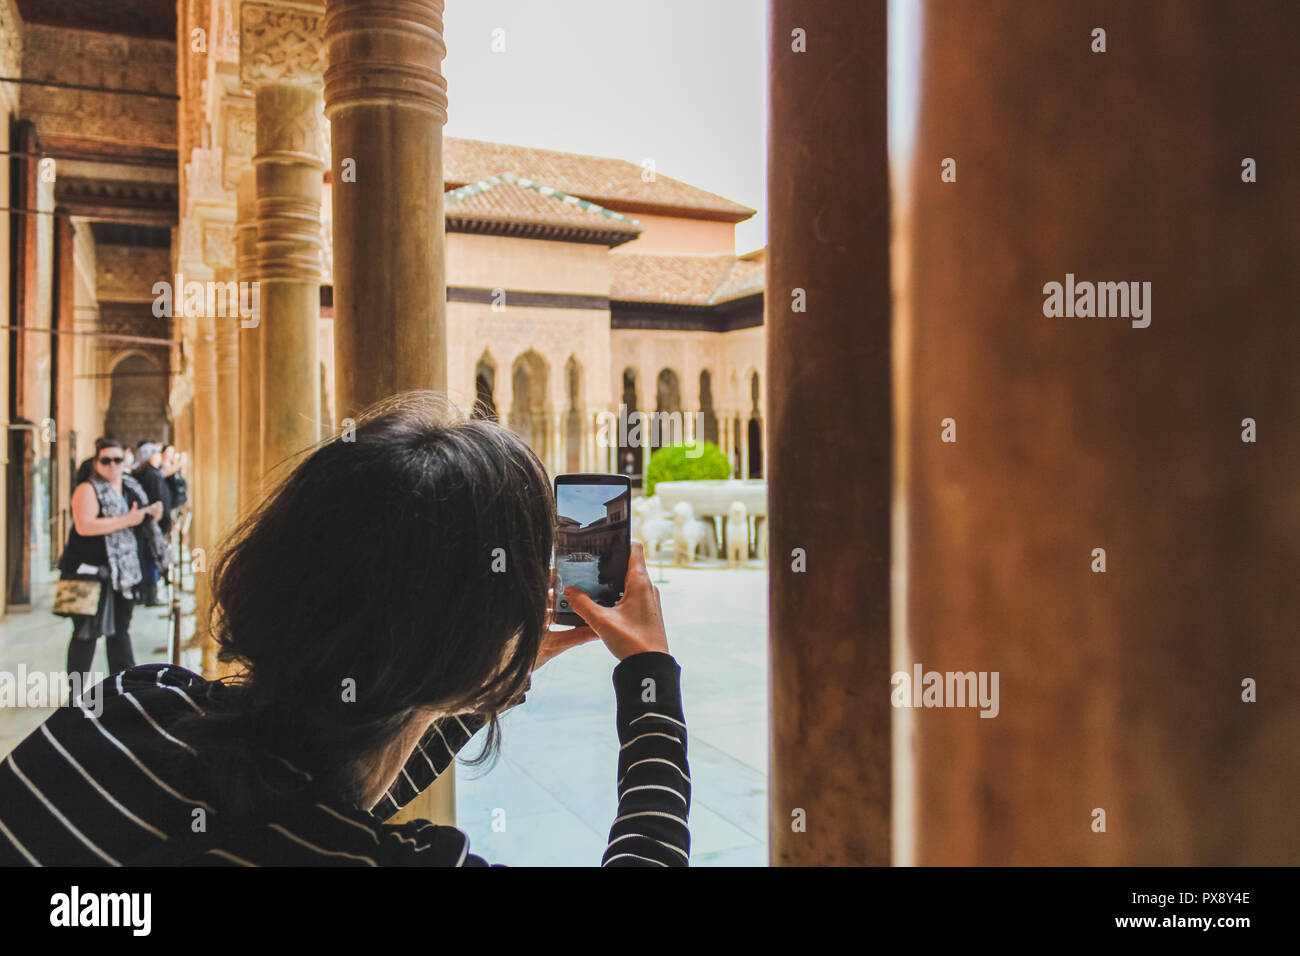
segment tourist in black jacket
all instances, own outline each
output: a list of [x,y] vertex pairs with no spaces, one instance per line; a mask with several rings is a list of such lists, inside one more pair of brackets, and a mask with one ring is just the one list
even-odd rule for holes
[[[165,539],[172,525],[170,490],[160,469],[162,461],[162,445],[146,441],[138,445],[138,464],[132,475],[146,494],[150,504],[162,503],[161,516],[157,522],[157,529]],[[154,533],[145,523],[136,529],[140,552],[140,561],[143,577],[140,588],[141,603],[151,606],[157,606],[166,603],[159,600],[158,585],[160,576],[165,576],[165,569],[159,565],[150,537]]]
[[133,474],[148,496],[150,502],[159,501],[163,502],[162,515],[158,522],[159,528],[165,536],[170,533],[172,522],[171,514],[173,506],[171,488],[165,477],[161,468],[163,461],[163,446],[150,442],[142,442],[138,447],[139,463]]

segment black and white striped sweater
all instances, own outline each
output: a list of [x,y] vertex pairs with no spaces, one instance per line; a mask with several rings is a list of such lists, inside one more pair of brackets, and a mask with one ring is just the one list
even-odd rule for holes
[[[386,795],[371,812],[330,799],[303,804],[263,822],[223,827],[221,809],[204,796],[194,750],[168,728],[184,712],[202,712],[213,685],[185,668],[148,664],[114,675],[85,697],[97,706],[62,707],[0,762],[0,866],[122,866],[148,863],[257,866],[487,866],[487,861],[469,852],[469,840],[459,829],[419,820],[397,825],[384,823],[432,783],[484,722],[482,718],[443,718],[423,737]],[[678,663],[667,653],[647,652],[624,659],[614,670],[619,740],[618,810],[601,863],[607,866],[688,866],[690,785]],[[303,775],[286,762],[284,773]]]

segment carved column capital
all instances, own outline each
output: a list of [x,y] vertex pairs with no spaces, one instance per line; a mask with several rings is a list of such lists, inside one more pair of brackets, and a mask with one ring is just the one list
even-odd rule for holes
[[323,115],[320,105],[320,93],[308,87],[290,84],[273,84],[259,87],[256,93],[256,153],[253,158],[254,166],[269,162],[309,164],[323,170]]
[[241,81],[255,87],[267,84],[293,84],[320,87],[326,64],[321,8],[312,4],[272,3],[245,0],[240,7],[239,59]]

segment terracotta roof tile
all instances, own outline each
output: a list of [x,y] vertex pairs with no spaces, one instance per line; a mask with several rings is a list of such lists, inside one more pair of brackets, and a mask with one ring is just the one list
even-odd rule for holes
[[644,182],[642,166],[625,160],[449,137],[444,140],[444,181],[451,188],[481,181],[505,172],[511,172],[551,186],[561,191],[613,208],[654,206],[691,212],[703,217],[738,223],[752,216],[755,210],[707,191],[658,173],[652,182]]
[[635,220],[532,180],[507,172],[445,193],[446,217],[473,221],[530,224],[593,230],[635,236],[643,230]]
[[654,302],[681,305],[705,306],[732,300],[763,291],[765,270],[761,262],[743,260],[733,255],[678,255],[627,253],[611,254],[611,300],[631,302]]
[[765,285],[765,262],[737,259],[728,273],[713,294],[712,302],[728,301],[764,291]]

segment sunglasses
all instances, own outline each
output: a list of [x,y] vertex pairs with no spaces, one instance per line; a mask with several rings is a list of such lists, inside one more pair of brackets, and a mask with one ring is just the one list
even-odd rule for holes
[[124,457],[102,457],[98,459],[99,464],[106,466],[123,464],[125,460]]

